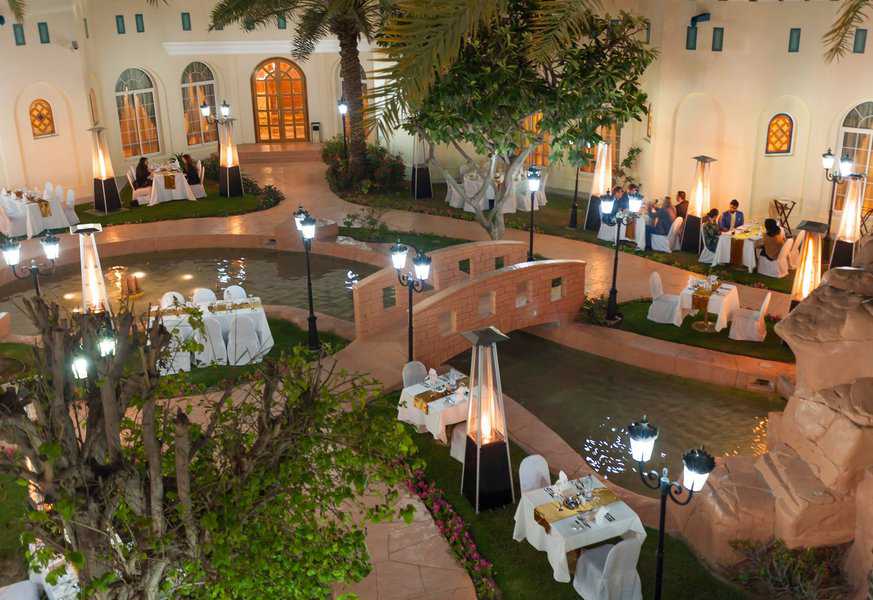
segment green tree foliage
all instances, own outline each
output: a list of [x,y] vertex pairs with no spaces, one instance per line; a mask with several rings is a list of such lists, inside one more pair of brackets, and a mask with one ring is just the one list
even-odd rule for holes
[[[363,526],[371,520],[399,514],[411,517],[411,508],[398,503],[397,485],[406,478],[403,459],[411,452],[411,440],[392,418],[369,415],[364,407],[379,391],[370,380],[338,371],[329,360],[297,347],[277,362],[264,363],[250,385],[211,394],[182,397],[178,378],[159,376],[171,339],[159,318],[137,320],[126,308],[110,320],[117,339],[116,355],[102,358],[97,351],[97,338],[105,331],[106,317],[90,315],[62,317],[59,307],[37,298],[24,303],[41,334],[42,347],[37,353],[38,375],[0,396],[0,441],[15,448],[13,454],[0,453],[0,472],[14,476],[32,491],[23,541],[33,548],[28,557],[33,566],[53,564],[60,556],[78,569],[85,596],[111,600],[174,598],[211,598],[309,599],[330,597],[330,585],[360,579],[370,571]],[[70,366],[73,353],[86,356],[92,366],[87,381],[73,380]]]

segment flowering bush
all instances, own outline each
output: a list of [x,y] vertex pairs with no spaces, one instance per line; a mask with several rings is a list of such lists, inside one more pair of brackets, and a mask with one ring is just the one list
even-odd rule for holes
[[453,552],[469,574],[473,582],[479,600],[495,600],[502,596],[493,577],[493,565],[481,555],[463,519],[445,498],[441,489],[431,482],[425,481],[424,472],[419,470],[414,472],[407,484],[409,491],[419,497],[431,513],[438,529],[448,542]]

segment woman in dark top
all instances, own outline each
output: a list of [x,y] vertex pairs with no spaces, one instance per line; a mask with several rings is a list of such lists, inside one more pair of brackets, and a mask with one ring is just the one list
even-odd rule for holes
[[184,154],[182,157],[183,163],[182,168],[189,185],[196,185],[201,183],[199,173],[197,167],[192,158],[189,154]]
[[656,212],[655,234],[662,235],[666,235],[668,234],[673,223],[677,217],[676,211],[669,197],[665,197],[661,206]]
[[704,216],[702,225],[703,233],[703,238],[704,244],[711,252],[715,252],[717,247],[720,234],[720,228],[718,222],[719,213],[718,209],[713,208]]
[[686,198],[686,193],[680,190],[677,193],[675,208],[676,215],[680,217],[686,218],[689,204]]
[[764,221],[765,233],[762,239],[755,242],[756,247],[760,248],[760,255],[772,261],[776,261],[785,242],[784,236],[782,231],[775,219],[769,218]]
[[147,158],[141,157],[138,162],[135,171],[134,188],[138,189],[151,186],[150,180],[151,176]]

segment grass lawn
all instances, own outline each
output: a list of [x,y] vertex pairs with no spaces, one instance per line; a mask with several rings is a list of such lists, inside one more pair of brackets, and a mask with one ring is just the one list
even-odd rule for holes
[[431,234],[411,232],[400,232],[388,230],[377,230],[373,229],[339,226],[339,235],[350,237],[362,242],[379,243],[393,243],[397,241],[412,246],[425,253],[435,250],[455,245],[469,242],[469,240],[447,237]]
[[208,197],[192,202],[183,200],[163,203],[153,206],[130,207],[132,192],[129,186],[124,188],[120,194],[124,210],[106,214],[95,212],[91,204],[80,204],[76,206],[76,211],[81,223],[99,223],[105,226],[130,223],[144,223],[177,219],[239,215],[259,210],[260,197],[248,193],[240,198],[226,198],[218,195],[218,186],[216,182],[207,181],[205,185]]
[[[546,598],[550,600],[578,600],[579,596],[569,583],[555,582],[545,554],[536,550],[526,542],[516,542],[512,539],[515,505],[477,514],[460,492],[461,464],[449,456],[448,448],[435,441],[430,435],[412,433],[421,457],[425,462],[427,479],[436,483],[443,491],[447,499],[468,524],[481,554],[494,564],[496,582],[506,599],[525,599]],[[683,542],[667,536],[665,548],[665,572],[663,596],[672,600],[693,600],[705,597],[709,600],[749,600],[751,596],[712,575],[697,559]],[[643,588],[643,597],[650,598],[654,588],[655,558],[658,531],[647,529],[647,535],[638,564]],[[518,466],[525,453],[513,444],[511,451],[514,473],[518,473]],[[397,394],[388,397],[388,404],[397,402]]]
[[[633,246],[623,245],[621,250],[641,255],[655,261],[703,274],[715,273],[722,279],[746,285],[763,287],[785,293],[790,293],[793,276],[788,276],[782,279],[775,279],[748,272],[745,268],[736,268],[729,265],[722,265],[716,268],[698,262],[697,255],[687,252],[664,253],[636,251]],[[595,232],[583,229],[588,202],[587,194],[581,194],[578,203],[578,218],[579,228],[573,230],[568,227],[572,203],[572,194],[554,190],[548,190],[549,203],[535,214],[535,228],[539,232],[611,247],[608,243],[598,240]],[[343,196],[347,201],[377,208],[404,210],[468,220],[473,220],[472,214],[459,209],[450,208],[445,202],[446,184],[434,183],[434,198],[425,200],[414,200],[409,197],[408,185],[395,192],[368,195],[356,193]],[[529,217],[526,212],[505,215],[506,227],[527,230],[529,226]]]
[[620,329],[663,340],[735,354],[770,360],[793,363],[795,359],[793,353],[783,342],[773,329],[775,324],[772,320],[766,319],[767,335],[763,342],[737,341],[728,338],[729,326],[717,333],[705,333],[694,330],[691,326],[694,321],[700,320],[700,316],[685,319],[681,327],[672,325],[655,323],[647,319],[647,314],[650,303],[647,299],[620,304],[619,310],[624,316]]

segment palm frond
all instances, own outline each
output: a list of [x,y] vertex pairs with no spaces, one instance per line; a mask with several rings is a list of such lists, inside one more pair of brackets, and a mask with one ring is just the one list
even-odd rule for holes
[[310,6],[300,9],[292,47],[292,55],[299,60],[306,60],[314,51],[317,43],[330,33],[328,16],[329,11],[325,3],[312,2]]
[[[247,27],[264,26],[278,16],[286,16],[295,11],[300,3],[298,0],[218,0],[213,8],[210,16],[211,20],[210,29],[221,28],[234,23],[244,23]],[[148,0],[152,2],[158,2],[163,0]]]
[[871,7],[871,0],[844,0],[842,7],[830,30],[823,35],[823,42],[825,46],[825,59],[829,62],[837,60],[849,52],[854,31],[858,27],[862,25],[867,16],[867,12]]
[[587,30],[586,24],[590,18],[591,12],[600,8],[601,4],[600,0],[539,0],[532,22],[532,34],[530,55],[532,59],[537,60],[554,53],[557,48],[575,43],[583,32]]
[[16,21],[20,22],[24,19],[25,11],[25,0],[8,0],[8,6],[10,11],[16,20]]

